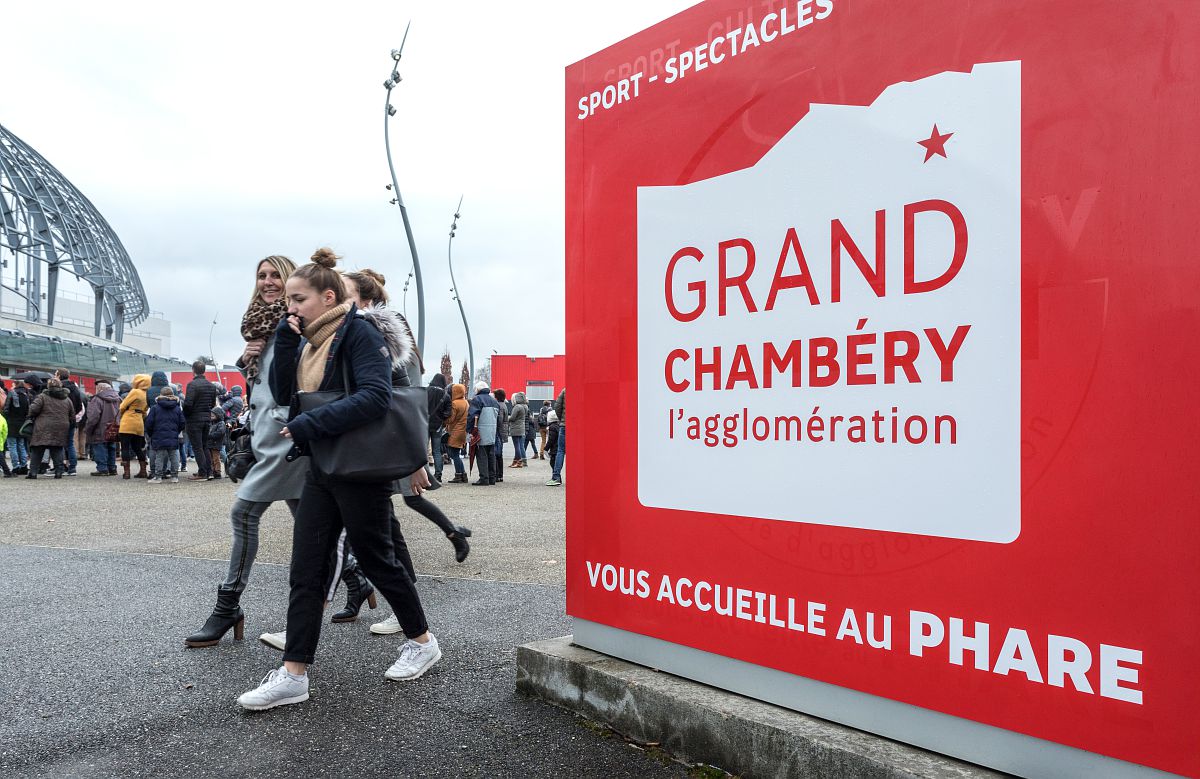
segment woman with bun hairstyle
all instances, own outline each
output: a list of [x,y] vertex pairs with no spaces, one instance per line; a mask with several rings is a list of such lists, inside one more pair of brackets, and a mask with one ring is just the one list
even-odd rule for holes
[[[348,299],[369,322],[384,335],[390,354],[396,355],[398,360],[394,360],[391,379],[392,386],[412,386],[407,368],[415,361],[418,372],[423,372],[423,365],[415,348],[415,340],[404,316],[386,307],[388,300],[383,275],[371,269],[343,273]],[[334,561],[326,588],[326,603],[332,602],[340,580],[347,585],[347,600],[344,608],[331,616],[331,623],[355,622],[365,601],[373,610],[376,606],[375,589],[363,574],[343,528],[336,545]],[[468,528],[456,526],[432,503],[412,490],[409,477],[394,482],[394,492],[399,492],[408,506],[430,520],[444,532],[454,547],[457,562],[462,563],[469,554],[469,544],[465,539],[473,534]],[[396,558],[405,568],[415,583],[416,577],[415,569],[391,501],[389,501],[393,545]],[[382,635],[400,632],[402,628],[394,615],[371,626],[372,633]],[[286,645],[286,631],[261,634],[260,641],[283,652]]]
[[[270,672],[258,687],[237,698],[242,707],[255,711],[308,700],[308,666],[314,662],[333,553],[343,527],[367,576],[390,603],[407,638],[384,677],[396,681],[417,679],[442,657],[437,640],[430,631],[413,580],[396,558],[390,523],[392,482],[347,482],[319,471],[310,463],[296,516],[290,573],[291,585],[283,666]],[[288,314],[276,330],[269,384],[275,398],[291,398],[299,391],[345,391],[347,396],[291,418],[279,433],[293,443],[292,455],[304,455],[313,441],[332,438],[380,420],[388,412],[393,368],[401,368],[407,356],[369,321],[348,298],[342,278],[335,270],[337,256],[327,248],[315,252],[312,262],[296,270],[286,282]],[[423,468],[411,478],[411,487],[418,496],[430,483]],[[352,386],[344,387],[343,366]]]
[[[390,354],[398,355],[398,361],[393,361],[391,380],[392,386],[410,386],[409,374],[406,369],[415,357],[419,365],[414,338],[404,318],[395,311],[363,301],[357,292],[362,287],[372,292],[371,300],[378,300],[380,293],[385,304],[387,297],[382,288],[384,277],[370,269],[342,275],[346,283],[347,300],[355,305],[361,315],[383,334]],[[364,602],[374,609],[377,603],[375,589],[363,574],[343,527],[335,546],[334,560],[325,587],[327,605],[333,601],[339,582],[345,582],[347,589],[346,607],[331,616],[332,623],[346,623],[356,621]],[[390,500],[388,506],[392,525],[392,540],[396,559],[416,582],[416,572]],[[465,537],[472,534],[467,528],[455,528],[433,504],[427,504],[449,527],[448,535],[459,553],[458,561],[463,562],[469,549]],[[263,633],[259,638],[262,642],[281,651],[286,650],[287,630]],[[394,616],[372,626],[372,630],[378,634],[400,633],[401,627]],[[394,482],[394,492],[400,492],[407,499],[428,502],[413,493],[409,478]]]
[[295,264],[286,256],[272,255],[260,260],[256,267],[254,291],[241,323],[241,332],[246,348],[236,363],[245,377],[250,414],[249,428],[255,463],[238,486],[231,511],[232,547],[227,577],[218,587],[216,605],[200,631],[186,638],[185,645],[192,648],[215,646],[231,627],[237,640],[243,637],[244,615],[239,601],[247,585],[259,544],[260,519],[272,503],[283,500],[294,518],[307,471],[304,461],[288,462],[286,456],[292,444],[279,434],[287,420],[287,397],[281,405],[267,381],[273,359],[272,346],[276,328],[286,315],[285,282],[295,270]]

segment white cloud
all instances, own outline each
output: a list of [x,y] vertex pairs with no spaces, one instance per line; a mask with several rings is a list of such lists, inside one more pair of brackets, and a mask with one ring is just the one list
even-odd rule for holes
[[[386,274],[397,299],[411,264],[398,210],[391,204],[382,134],[385,79],[409,18],[413,22],[393,99],[392,144],[400,184],[415,232],[426,296],[426,350],[433,365],[445,345],[459,365],[467,351],[446,265],[448,227],[460,193],[466,196],[454,246],[455,269],[478,355],[500,352],[546,355],[562,352],[564,67],[693,4],[685,0],[615,0],[604,3],[358,3],[354,4],[276,3],[192,5],[70,2],[6,5],[2,63],[9,74],[0,93],[0,122],[44,155],[96,204],[121,237],[140,274],[152,306],[174,322],[173,354],[187,359],[207,351],[211,318],[217,313],[214,347],[218,358],[231,361],[241,350],[237,328],[257,258],[279,252],[303,261],[319,245],[332,245],[351,267],[371,266]],[[415,325],[415,294],[410,290],[407,309]]]

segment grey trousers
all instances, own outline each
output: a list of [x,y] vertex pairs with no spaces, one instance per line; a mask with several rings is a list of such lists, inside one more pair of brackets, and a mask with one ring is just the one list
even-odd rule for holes
[[[235,499],[231,512],[232,537],[233,541],[228,576],[220,587],[219,591],[241,594],[247,585],[259,544],[259,526],[262,515],[273,502]],[[294,519],[299,503],[298,499],[290,499],[285,501]]]

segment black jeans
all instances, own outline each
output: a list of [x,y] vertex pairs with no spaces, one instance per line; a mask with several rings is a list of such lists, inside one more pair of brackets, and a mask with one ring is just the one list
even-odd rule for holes
[[323,609],[334,551],[343,526],[364,573],[390,604],[406,636],[414,638],[426,632],[428,627],[415,585],[408,572],[397,558],[393,537],[400,533],[391,508],[392,482],[353,483],[336,480],[310,470],[301,496],[294,526],[286,645],[283,660],[311,664],[314,660],[322,623]]
[[125,463],[136,461],[141,461],[145,456],[144,450],[145,442],[144,436],[140,434],[120,433],[118,437],[120,442],[122,459]]
[[30,454],[29,462],[30,475],[35,475],[38,471],[44,454],[48,449],[53,463],[54,475],[61,475],[64,471],[64,446],[32,446],[29,448]]
[[[339,537],[340,543],[335,545],[335,552],[325,587],[327,603],[332,601],[336,595],[336,590],[343,571],[358,562],[347,539]],[[416,580],[415,569],[398,521],[394,512],[394,505],[389,502],[389,521],[394,552],[397,561],[405,570],[414,584]]]
[[209,422],[205,421],[187,421],[186,426],[187,435],[192,448],[198,475],[207,477],[212,475],[211,464],[208,451],[209,447],[207,431]]
[[394,551],[396,559],[406,571],[415,584],[416,578],[415,568],[405,541],[402,534],[400,525],[394,511],[394,505],[389,500],[389,523]]

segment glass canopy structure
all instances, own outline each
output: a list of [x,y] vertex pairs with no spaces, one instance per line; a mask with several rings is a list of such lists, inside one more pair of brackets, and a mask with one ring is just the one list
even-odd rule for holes
[[94,292],[95,306],[93,326],[94,336],[121,343],[127,325],[134,326],[148,318],[150,310],[139,276],[119,238],[91,202],[60,172],[31,147],[0,124],[0,297],[14,295],[23,301],[26,320],[53,326],[60,271],[88,282]]

